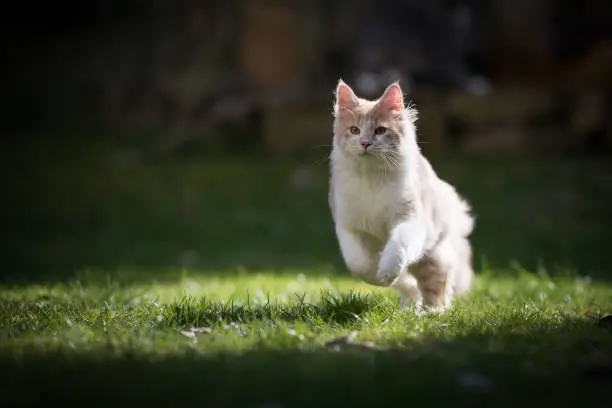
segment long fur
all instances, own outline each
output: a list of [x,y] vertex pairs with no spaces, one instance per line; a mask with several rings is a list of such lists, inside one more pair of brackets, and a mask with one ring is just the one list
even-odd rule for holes
[[[329,201],[339,246],[346,265],[352,274],[373,285],[394,287],[402,293],[401,303],[409,302],[430,310],[443,310],[450,306],[455,295],[465,293],[471,288],[473,278],[471,246],[468,238],[475,226],[469,207],[452,186],[439,178],[426,158],[421,154],[416,138],[416,109],[405,106],[401,89],[398,83],[392,83],[378,100],[372,101],[358,98],[349,86],[340,80],[337,88],[334,109],[334,135],[331,156],[331,171]],[[366,150],[361,143],[370,145]]]

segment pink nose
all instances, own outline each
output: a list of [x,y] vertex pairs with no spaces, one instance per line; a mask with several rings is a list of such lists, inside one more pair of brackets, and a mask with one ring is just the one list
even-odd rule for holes
[[371,142],[363,141],[359,143],[361,144],[361,146],[365,149],[369,148],[372,144]]

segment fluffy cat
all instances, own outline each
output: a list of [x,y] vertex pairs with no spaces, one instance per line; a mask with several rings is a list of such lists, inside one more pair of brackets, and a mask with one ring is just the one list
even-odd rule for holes
[[337,87],[334,107],[333,144],[330,158],[331,170],[329,202],[338,242],[344,261],[352,274],[373,285],[395,287],[401,294],[400,306],[410,302],[425,311],[442,311],[450,306],[454,297],[470,290],[473,278],[471,246],[468,238],[474,225],[468,204],[460,197],[452,186],[439,178],[426,158],[421,154],[416,138],[417,110],[404,104],[403,93],[398,82],[392,83],[378,100],[372,101],[357,97],[351,88],[340,79]]

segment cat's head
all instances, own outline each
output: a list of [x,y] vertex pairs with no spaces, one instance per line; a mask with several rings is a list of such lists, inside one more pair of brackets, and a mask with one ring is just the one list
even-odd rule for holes
[[345,157],[353,158],[357,160],[383,160],[396,157],[413,148],[417,148],[414,123],[417,117],[416,109],[405,106],[403,93],[397,81],[388,86],[379,99],[372,101],[357,97],[353,91],[347,84],[340,80],[336,89],[336,98],[334,106],[334,149],[339,149]]

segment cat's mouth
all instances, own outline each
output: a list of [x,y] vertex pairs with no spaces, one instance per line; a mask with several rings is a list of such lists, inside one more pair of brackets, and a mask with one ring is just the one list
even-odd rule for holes
[[373,151],[369,149],[361,149],[363,150],[359,151],[358,155],[362,157],[374,157],[375,155]]

